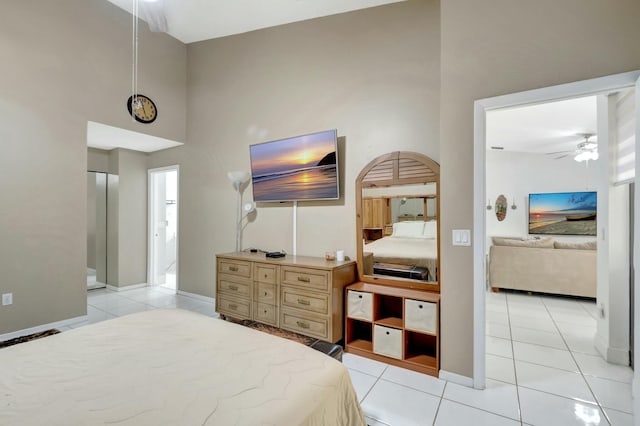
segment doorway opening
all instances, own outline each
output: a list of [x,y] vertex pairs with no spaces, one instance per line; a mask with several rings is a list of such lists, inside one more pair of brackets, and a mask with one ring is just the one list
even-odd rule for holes
[[178,199],[179,165],[153,169],[148,170],[149,191],[148,208],[149,239],[148,244],[148,284],[152,286],[158,286],[175,291],[179,290],[178,279]]
[[[481,389],[485,387],[486,373],[485,369],[486,349],[485,332],[487,312],[485,304],[486,296],[487,246],[486,220],[489,213],[487,205],[488,198],[486,183],[487,112],[503,108],[511,108],[519,106],[538,104],[594,95],[608,95],[623,89],[636,87],[636,99],[640,98],[638,94],[640,71],[626,73],[512,94],[475,101],[474,136],[474,209],[474,254],[474,387]],[[607,147],[611,135],[608,131],[598,135],[603,147]],[[604,183],[600,174],[598,188],[606,190],[607,201],[613,194]],[[598,248],[603,241],[612,239],[608,233],[606,240],[604,230],[598,230]],[[602,150],[601,157],[601,164],[609,162],[607,150]],[[613,218],[598,208],[598,219],[607,216],[607,220]],[[634,221],[639,220],[637,208],[630,210]],[[634,377],[634,387],[637,387],[638,379]],[[635,128],[637,133],[638,123],[636,110],[636,123]],[[638,234],[632,244],[638,244]],[[600,305],[595,313],[600,316]],[[633,322],[634,313],[629,316]],[[632,261],[637,264],[638,258]],[[638,139],[634,145],[638,146]],[[634,333],[638,333],[635,326]],[[610,307],[614,303],[610,301]]]

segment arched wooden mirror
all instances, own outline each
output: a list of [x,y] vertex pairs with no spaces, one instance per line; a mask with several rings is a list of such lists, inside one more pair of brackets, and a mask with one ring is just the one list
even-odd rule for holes
[[356,181],[357,243],[360,281],[434,291],[439,292],[439,240],[439,164],[420,153],[396,151],[376,158],[363,168]]

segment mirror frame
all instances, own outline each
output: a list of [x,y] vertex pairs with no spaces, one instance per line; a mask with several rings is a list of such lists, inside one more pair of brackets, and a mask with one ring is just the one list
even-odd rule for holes
[[[356,229],[357,261],[359,278],[361,282],[386,285],[398,287],[424,290],[434,292],[440,292],[441,273],[440,266],[440,171],[439,164],[425,155],[416,152],[396,151],[378,157],[367,164],[361,171],[356,179]],[[436,190],[437,244],[437,261],[438,281],[422,282],[416,280],[368,275],[363,274],[363,240],[364,236],[363,221],[363,189],[413,184],[419,184],[435,183]],[[367,180],[368,174],[373,171],[371,177]],[[404,172],[403,167],[408,167]]]

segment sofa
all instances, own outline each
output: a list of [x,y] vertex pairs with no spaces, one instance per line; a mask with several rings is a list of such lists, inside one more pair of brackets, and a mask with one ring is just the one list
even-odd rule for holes
[[550,237],[528,240],[494,237],[489,256],[489,284],[495,292],[501,289],[512,289],[535,292],[595,298],[596,294],[597,274],[597,260],[596,241],[590,241],[579,243],[572,243],[557,241]]

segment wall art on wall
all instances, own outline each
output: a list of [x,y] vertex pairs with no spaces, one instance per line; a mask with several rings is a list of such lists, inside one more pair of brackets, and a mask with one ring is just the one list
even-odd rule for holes
[[498,221],[502,221],[506,218],[507,210],[507,200],[505,196],[501,194],[497,198],[495,204],[495,213]]
[[597,192],[574,192],[529,194],[529,234],[576,235],[595,236],[597,229]]

